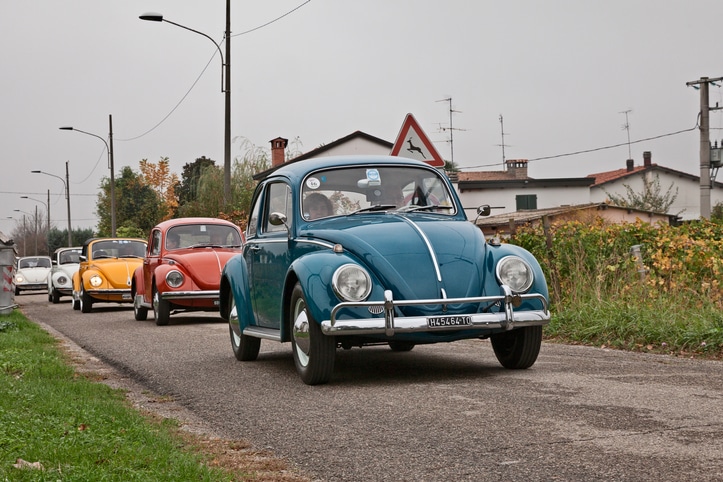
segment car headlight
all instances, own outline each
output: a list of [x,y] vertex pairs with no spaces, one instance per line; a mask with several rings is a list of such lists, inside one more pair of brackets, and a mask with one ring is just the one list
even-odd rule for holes
[[92,275],[89,280],[90,285],[97,288],[98,287],[102,284],[102,280],[101,276],[97,275]]
[[18,275],[15,276],[15,282],[18,283],[22,283],[24,282],[24,278],[23,276],[18,274]]
[[496,275],[499,282],[508,286],[512,291],[520,293],[526,292],[531,287],[534,278],[532,269],[528,263],[521,258],[514,256],[508,256],[499,261],[496,268]]
[[66,285],[68,282],[69,281],[67,277],[62,275],[57,278],[57,284],[64,285]]
[[371,291],[371,281],[370,277],[366,271],[357,265],[353,264],[347,264],[338,268],[334,273],[332,280],[332,286],[334,291],[341,300],[357,302],[364,301],[369,295]]
[[166,282],[170,287],[174,288],[178,288],[183,284],[184,278],[183,274],[178,271],[174,270],[167,273],[166,278]]

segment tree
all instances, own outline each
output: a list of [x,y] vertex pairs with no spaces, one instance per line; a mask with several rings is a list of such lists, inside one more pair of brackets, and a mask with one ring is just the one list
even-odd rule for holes
[[[48,236],[50,248],[50,253],[53,253],[58,248],[67,246],[67,229],[62,230],[52,227]],[[75,228],[72,232],[72,236],[73,246],[80,246],[88,239],[94,236],[93,229],[89,228]]]
[[650,176],[643,175],[643,191],[639,193],[634,191],[628,184],[623,184],[626,190],[626,195],[624,196],[609,193],[605,191],[612,204],[619,206],[661,213],[668,213],[669,208],[676,201],[678,194],[678,187],[673,190],[674,184],[672,181],[665,194],[661,193],[661,189],[659,177],[656,173],[652,179]]
[[[162,200],[154,189],[148,185],[142,175],[135,172],[128,166],[124,166],[121,171],[121,176],[115,178],[116,216],[117,234],[125,229],[139,229],[133,233],[143,234],[139,237],[145,238],[150,231],[164,216]],[[111,232],[110,225],[111,221],[110,210],[110,182],[109,178],[102,178],[96,206],[96,214],[100,218],[97,231],[99,236],[109,236]]]
[[179,206],[195,201],[197,200],[200,179],[204,170],[210,166],[215,166],[215,161],[203,156],[190,163],[186,163],[183,167],[180,184],[176,190],[178,197]]
[[145,159],[141,160],[139,164],[139,168],[144,182],[154,190],[161,201],[162,220],[171,219],[175,214],[178,207],[178,197],[175,190],[179,184],[178,176],[174,173],[170,173],[169,161],[167,157],[162,157],[157,164],[149,162]]

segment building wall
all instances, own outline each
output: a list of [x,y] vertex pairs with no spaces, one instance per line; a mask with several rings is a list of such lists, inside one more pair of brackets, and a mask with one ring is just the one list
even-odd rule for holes
[[586,204],[590,202],[590,187],[560,187],[556,188],[534,187],[519,189],[495,189],[471,190],[460,193],[457,184],[455,186],[468,217],[474,218],[478,206],[487,204],[493,207],[492,211],[493,215],[516,211],[516,195],[537,195],[537,209],[545,209],[571,205]]
[[365,139],[359,138],[354,138],[340,145],[331,148],[315,156],[316,157],[325,157],[341,155],[390,155],[390,149]]

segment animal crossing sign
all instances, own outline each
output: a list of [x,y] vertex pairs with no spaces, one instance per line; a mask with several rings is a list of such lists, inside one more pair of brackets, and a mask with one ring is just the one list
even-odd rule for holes
[[419,160],[427,163],[435,167],[444,167],[444,161],[418,123],[410,112],[406,117],[396,140],[390,154],[396,156]]

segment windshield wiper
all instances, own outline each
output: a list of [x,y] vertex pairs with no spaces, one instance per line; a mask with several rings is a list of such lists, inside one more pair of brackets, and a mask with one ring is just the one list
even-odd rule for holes
[[442,206],[434,204],[429,205],[421,206],[411,205],[413,206],[407,206],[400,208],[400,212],[411,212],[423,210],[440,209],[446,209],[448,210],[453,209],[453,206]]
[[380,211],[392,209],[397,209],[397,206],[392,204],[382,204],[378,205],[375,205],[360,209],[348,214],[351,215],[366,212]]

